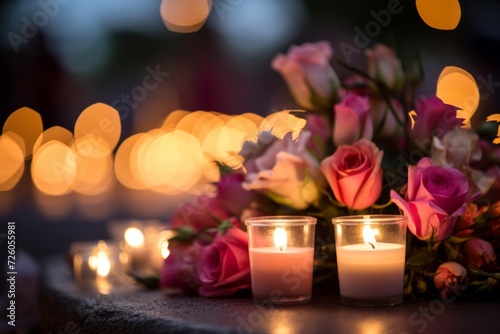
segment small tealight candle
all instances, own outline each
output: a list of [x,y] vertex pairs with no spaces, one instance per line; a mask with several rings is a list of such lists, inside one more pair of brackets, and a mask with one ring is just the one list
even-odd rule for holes
[[249,250],[253,298],[258,301],[269,301],[279,304],[308,302],[311,298],[314,251],[314,235],[316,218],[296,216],[269,216],[250,218],[245,221],[248,228],[249,240]]
[[166,229],[160,230],[150,252],[151,259],[151,264],[153,268],[156,273],[160,273],[164,264],[166,258],[170,255],[169,244],[169,239],[175,236],[178,233],[172,229]]
[[113,240],[119,243],[121,252],[120,256],[120,260],[123,266],[129,271],[135,274],[140,275],[154,274],[158,265],[158,260],[156,255],[157,251],[156,245],[160,230],[165,227],[159,220],[112,220],[108,225],[108,230]]
[[336,250],[341,302],[348,305],[366,306],[389,305],[400,304],[403,300],[406,232],[406,217],[397,215],[368,215],[366,216],[353,216],[339,217],[332,220],[335,227]]
[[117,280],[122,273],[118,258],[118,253],[116,248],[101,240],[97,244],[90,242],[83,243],[79,242],[72,244],[71,250],[73,270],[75,280],[80,287],[85,288],[95,288],[103,294],[108,294],[111,288],[113,282]]

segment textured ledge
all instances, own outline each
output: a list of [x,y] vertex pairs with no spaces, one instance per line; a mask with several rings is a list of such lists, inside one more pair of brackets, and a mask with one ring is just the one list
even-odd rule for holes
[[121,289],[104,296],[96,292],[82,291],[74,284],[70,271],[62,257],[48,259],[44,264],[44,279],[41,295],[41,328],[44,333],[69,333],[73,334],[94,333],[284,333],[384,333],[466,333],[470,332],[497,333],[500,326],[500,301],[445,303],[439,300],[405,301],[402,305],[390,307],[366,308],[349,307],[341,305],[336,292],[322,292],[314,291],[312,302],[300,305],[288,306],[256,305],[248,295],[236,298],[214,299],[175,295],[168,295],[162,291],[147,291],[132,287]]

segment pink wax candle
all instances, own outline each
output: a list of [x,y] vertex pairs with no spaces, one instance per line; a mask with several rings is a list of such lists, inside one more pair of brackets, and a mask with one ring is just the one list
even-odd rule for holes
[[317,219],[310,217],[277,216],[273,217],[257,217],[246,220],[249,234],[249,250],[253,298],[260,301],[269,300],[275,303],[291,303],[306,302],[311,299],[314,250],[314,225]]
[[252,289],[254,297],[261,299],[270,299],[277,302],[281,299],[294,298],[298,298],[311,293],[312,285],[313,259],[314,251],[313,247],[301,248],[292,247],[281,250],[271,247],[255,248],[250,251]]

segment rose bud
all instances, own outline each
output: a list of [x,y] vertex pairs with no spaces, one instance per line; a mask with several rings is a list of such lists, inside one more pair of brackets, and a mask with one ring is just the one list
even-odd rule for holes
[[465,290],[468,283],[467,270],[461,265],[455,262],[446,262],[439,266],[434,277],[434,283],[437,290],[439,291],[442,298],[446,299],[452,296],[453,294],[458,295],[461,291]]

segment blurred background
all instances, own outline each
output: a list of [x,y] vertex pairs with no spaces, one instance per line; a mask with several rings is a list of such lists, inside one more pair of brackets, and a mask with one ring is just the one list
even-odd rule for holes
[[[423,22],[416,9],[414,1],[402,0],[398,1],[245,0],[215,0],[207,21],[199,31],[192,33],[175,33],[167,29],[160,14],[160,1],[112,0],[10,0],[0,4],[0,62],[2,70],[0,97],[0,126],[17,109],[26,106],[36,110],[42,117],[44,129],[58,125],[72,132],[79,114],[90,105],[100,101],[113,106],[119,111],[122,129],[120,143],[130,136],[159,126],[170,112],[177,109],[217,111],[228,114],[256,113],[264,116],[274,111],[296,107],[281,76],[271,69],[270,62],[277,53],[286,51],[290,45],[325,40],[333,44],[334,58],[366,70],[364,48],[377,43],[386,43],[396,49],[403,62],[410,62],[419,53],[424,66],[425,81],[417,95],[434,93],[438,76],[445,66],[453,65],[466,69],[477,81],[481,97],[479,108],[472,121],[474,127],[488,115],[500,112],[500,3],[495,0],[460,1],[462,17],[458,27],[451,31],[433,29]],[[72,241],[108,239],[107,222],[118,219],[160,219],[166,223],[178,204],[189,199],[189,195],[166,196],[154,192],[128,189],[116,182],[108,193],[93,196],[74,193],[62,196],[45,195],[32,186],[29,159],[19,182],[12,190],[0,192],[0,233],[5,233],[7,221],[16,221],[16,245],[40,260],[48,256],[66,251]],[[364,40],[367,44],[360,47],[359,31],[365,32],[371,22],[377,22],[375,16],[390,5],[397,5],[401,10]],[[152,83],[146,87],[144,81],[147,75],[156,79]],[[345,71],[333,64],[340,77],[345,77]]]

